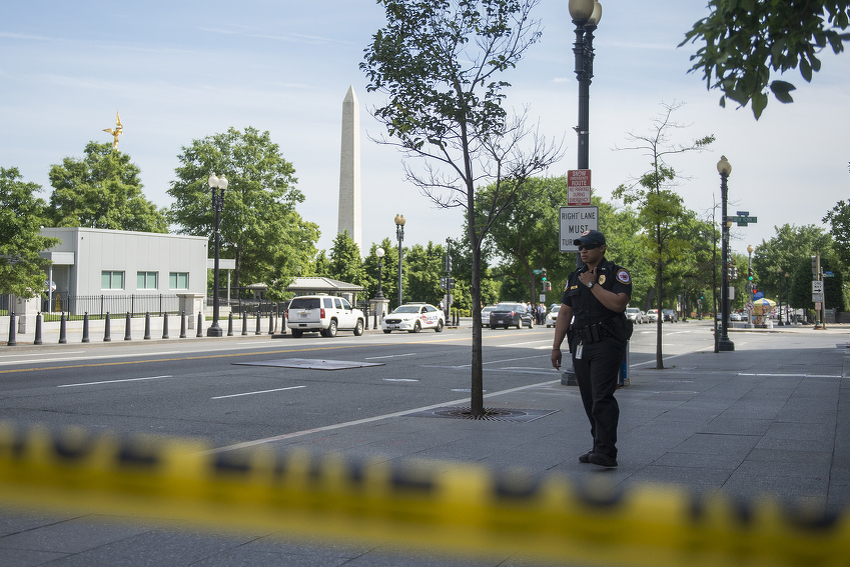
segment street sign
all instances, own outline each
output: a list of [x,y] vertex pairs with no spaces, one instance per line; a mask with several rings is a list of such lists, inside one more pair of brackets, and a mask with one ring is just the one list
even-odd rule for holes
[[577,252],[578,248],[573,242],[585,232],[589,230],[598,230],[598,207],[593,206],[589,207],[560,207],[559,212],[559,250],[562,252]]
[[822,281],[812,281],[812,292],[815,293],[823,293],[824,291],[824,282]]
[[739,216],[749,216],[749,211],[738,211],[735,213]]
[[823,277],[834,277],[834,273],[831,271],[826,271],[823,273]]
[[580,170],[568,170],[568,206],[591,206],[591,170],[586,169]]
[[746,226],[750,223],[757,223],[758,218],[754,216],[742,215],[736,216],[727,216],[726,219],[727,222],[736,222],[740,226]]

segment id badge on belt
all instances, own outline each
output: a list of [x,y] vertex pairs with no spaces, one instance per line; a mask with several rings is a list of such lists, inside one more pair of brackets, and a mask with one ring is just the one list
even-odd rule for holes
[[576,347],[575,358],[576,360],[580,360],[582,359],[583,347],[583,340],[580,340]]

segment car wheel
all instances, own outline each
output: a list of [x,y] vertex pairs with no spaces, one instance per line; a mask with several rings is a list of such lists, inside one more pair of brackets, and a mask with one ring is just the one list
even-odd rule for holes
[[293,329],[292,328],[291,333],[294,338],[299,338],[302,336],[303,332],[302,330],[298,329]]
[[412,330],[408,331],[411,333],[419,333],[421,329],[421,325],[420,325],[419,321],[416,321]]
[[328,329],[324,330],[323,335],[328,338],[334,338],[337,334],[337,321],[334,319],[332,319],[329,324]]
[[534,321],[532,318],[529,322],[529,329],[533,329],[534,327]]
[[353,331],[354,336],[360,336],[362,335],[364,331],[364,327],[363,320],[359,319],[358,320],[355,327]]
[[435,328],[435,332],[442,332],[444,326],[442,320],[439,320],[437,325]]
[[386,334],[390,334],[392,331],[388,329],[382,331]]

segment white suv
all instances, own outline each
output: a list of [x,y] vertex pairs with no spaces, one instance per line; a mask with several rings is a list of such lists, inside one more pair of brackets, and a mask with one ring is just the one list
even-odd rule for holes
[[338,330],[352,330],[355,336],[362,336],[365,325],[365,316],[362,311],[351,306],[345,298],[323,295],[298,296],[292,299],[286,312],[286,325],[291,331],[293,337],[298,338],[305,332],[320,332],[323,337],[335,337]]

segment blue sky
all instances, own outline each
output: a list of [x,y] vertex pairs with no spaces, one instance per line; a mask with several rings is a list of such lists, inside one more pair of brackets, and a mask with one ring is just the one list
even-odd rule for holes
[[[358,67],[372,34],[384,24],[382,8],[370,0],[259,1],[79,2],[30,0],[7,5],[0,27],[0,167],[18,167],[26,181],[39,183],[49,197],[48,168],[69,156],[81,156],[88,141],[109,142],[110,136],[101,130],[112,126],[118,109],[125,129],[119,146],[140,168],[146,197],[161,206],[169,206],[168,188],[182,147],[231,127],[267,130],[296,170],[299,188],[307,197],[298,212],[321,227],[320,249],[329,248],[336,233],[342,100],[352,85],[361,103],[362,151],[363,238],[365,245],[396,235],[393,219],[398,212],[407,218],[405,245],[461,236],[461,211],[438,210],[403,179],[402,156],[395,149],[370,142],[383,132],[367,111],[384,100],[382,94],[366,92],[366,79]],[[682,143],[712,133],[717,139],[709,151],[670,160],[684,177],[679,189],[687,206],[703,215],[720,199],[716,161],[725,153],[734,168],[729,180],[730,211],[746,210],[760,219],[757,225],[733,230],[733,248],[740,253],[775,234],[773,227],[787,223],[821,225],[821,219],[838,200],[849,197],[850,55],[823,54],[823,70],[807,85],[795,70],[788,80],[796,84],[795,103],[784,106],[773,100],[758,123],[748,109],[719,108],[719,93],[707,90],[699,75],[687,73],[695,46],[676,47],[695,21],[707,14],[703,2],[688,0],[606,0],[596,39],[595,75],[591,89],[590,162],[594,192],[609,201],[612,190],[648,169],[649,159],[636,152],[614,150],[629,145],[626,133],[647,134],[664,103],[685,103],[673,118],[687,127],[673,134]],[[542,22],[543,38],[510,74],[507,105],[518,110],[525,108],[548,137],[566,142],[565,157],[547,173],[560,176],[576,166],[577,87],[573,70],[573,29],[565,0],[541,0],[534,16]]]

